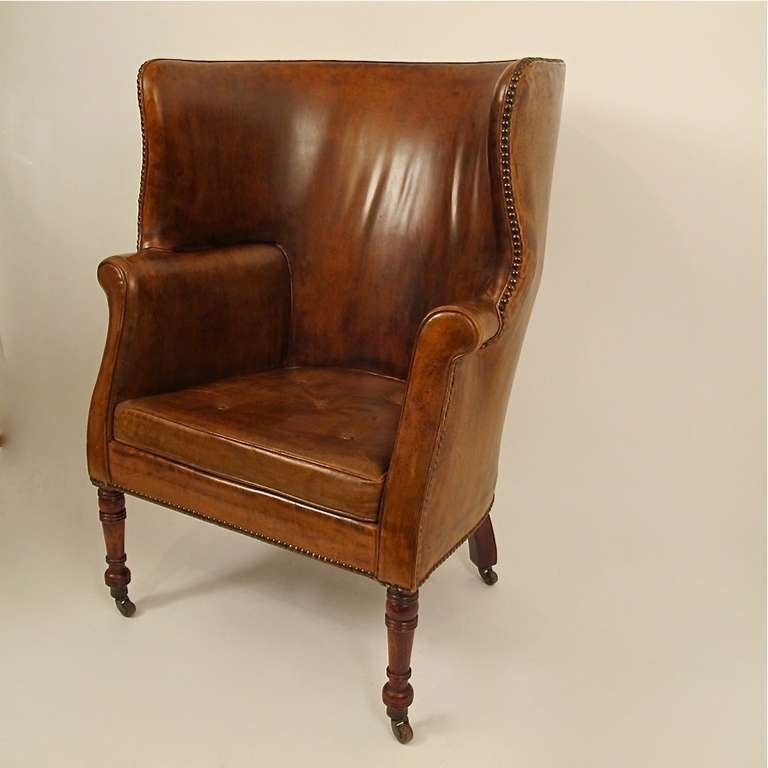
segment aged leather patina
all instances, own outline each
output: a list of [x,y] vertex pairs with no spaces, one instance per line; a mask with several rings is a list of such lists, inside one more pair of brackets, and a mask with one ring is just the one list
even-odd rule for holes
[[496,549],[489,514],[496,486],[500,441],[511,384],[541,273],[565,68],[559,60],[523,59],[469,64],[326,62],[211,62],[152,60],[141,67],[138,82],[143,148],[137,253],[107,258],[97,270],[110,307],[107,340],[88,419],[88,466],[99,496],[108,554],[106,581],[122,613],[133,614],[124,546],[124,493],[133,494],[373,577],[388,586],[386,614],[390,657],[384,699],[397,739],[410,741],[410,656],[421,582],[468,537],[471,556],[487,583],[495,582]]

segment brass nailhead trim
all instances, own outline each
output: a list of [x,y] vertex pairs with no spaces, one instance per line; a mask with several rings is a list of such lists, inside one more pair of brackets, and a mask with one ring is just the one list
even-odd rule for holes
[[523,261],[522,237],[512,182],[512,164],[510,152],[510,132],[511,118],[514,107],[518,84],[526,68],[536,61],[555,62],[559,60],[529,57],[521,59],[516,65],[506,91],[503,104],[500,132],[501,189],[513,251],[511,268],[503,291],[497,303],[498,310],[501,317],[501,328],[497,334],[483,344],[483,349],[498,339],[505,327],[504,318],[506,309],[519,282]]
[[142,147],[142,159],[138,205],[137,228],[137,250],[141,249],[142,220],[143,206],[147,168],[148,152],[145,124],[145,117],[143,99],[142,78],[144,70],[148,62],[144,62],[140,68],[137,77],[137,91],[140,119]]
[[[370,577],[375,578],[373,573],[356,567],[269,536],[257,533],[237,525],[223,521],[187,507],[171,503],[167,501],[120,485],[110,484],[109,487],[181,512],[213,523],[225,528],[236,530],[254,538],[321,561]],[[92,481],[96,485],[103,487],[103,484]]]
[[504,289],[498,303],[499,312],[502,316],[502,329],[505,310],[518,283],[523,259],[521,233],[512,183],[511,170],[510,143],[510,131],[511,117],[514,107],[518,83],[525,69],[536,59],[530,58],[524,58],[516,66],[506,90],[502,115],[500,134],[501,164],[501,173],[502,191],[513,251],[512,266]]

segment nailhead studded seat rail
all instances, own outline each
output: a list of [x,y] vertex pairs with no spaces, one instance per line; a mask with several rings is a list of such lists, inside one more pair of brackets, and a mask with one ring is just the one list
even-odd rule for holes
[[89,474],[97,489],[107,553],[106,583],[123,616],[133,615],[124,543],[126,492],[375,579],[387,586],[388,678],[382,695],[394,734],[402,743],[412,739],[410,663],[420,584],[464,542],[485,583],[495,584],[496,546],[490,516],[497,478],[500,441],[511,384],[541,274],[564,76],[561,60],[528,59],[460,64],[299,61],[245,62],[149,61],[139,69],[138,90],[143,142],[137,252],[103,260],[97,274],[110,306],[106,344],[91,403],[87,434]]

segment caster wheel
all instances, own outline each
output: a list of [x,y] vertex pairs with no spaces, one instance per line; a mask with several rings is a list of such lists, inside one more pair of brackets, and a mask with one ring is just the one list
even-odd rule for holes
[[128,617],[133,616],[136,610],[135,604],[127,597],[115,598],[115,603],[118,610],[123,616]]
[[494,585],[498,580],[498,576],[491,566],[487,568],[479,569],[480,576],[487,585]]
[[399,720],[391,720],[391,725],[393,733],[398,741],[402,744],[405,744],[411,741],[413,737],[413,730],[407,718]]

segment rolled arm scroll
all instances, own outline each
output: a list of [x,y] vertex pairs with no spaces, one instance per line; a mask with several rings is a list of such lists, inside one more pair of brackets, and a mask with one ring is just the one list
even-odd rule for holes
[[174,252],[148,248],[129,256],[112,256],[100,264],[97,277],[106,294],[109,307],[109,323],[105,351],[91,403],[88,427],[88,464],[92,480],[107,484],[109,480],[106,446],[112,435],[112,414],[116,404],[127,399],[160,393],[280,365],[284,357],[289,336],[291,304],[290,274],[284,253],[275,245],[244,245],[190,252]]

